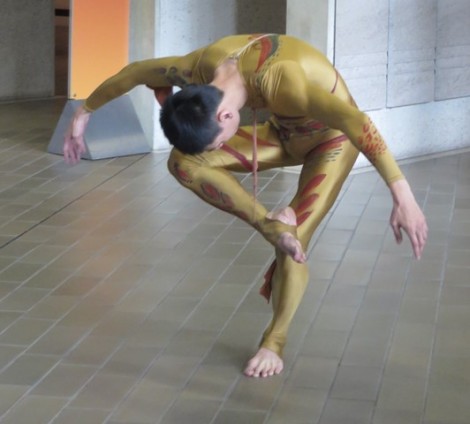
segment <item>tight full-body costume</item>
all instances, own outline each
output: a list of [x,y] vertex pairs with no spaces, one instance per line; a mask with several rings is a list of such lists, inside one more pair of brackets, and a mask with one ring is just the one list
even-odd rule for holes
[[[131,64],[99,86],[84,103],[85,110],[92,111],[136,86],[143,84],[154,90],[174,86],[182,87],[188,83],[207,84],[213,80],[215,69],[227,60],[235,60],[248,92],[247,106],[253,108],[267,108],[272,114],[268,122],[257,127],[257,163],[260,171],[283,166],[302,165],[297,191],[290,204],[297,216],[297,229],[266,217],[268,211],[249,193],[239,183],[229,172],[248,172],[252,170],[253,155],[252,126],[241,127],[235,136],[220,149],[196,155],[186,155],[173,148],[168,164],[169,169],[178,181],[205,201],[244,220],[255,228],[274,246],[281,232],[295,232],[305,251],[313,233],[334,202],[360,151],[364,153],[388,185],[404,177],[375,126],[366,115],[358,110],[342,78],[322,54],[306,43],[289,36],[267,34],[263,35],[240,35],[227,37],[187,55],[147,60]],[[272,289],[273,318],[264,335],[260,346],[282,355],[288,328],[305,290],[308,279],[308,266],[295,261],[276,248],[276,260],[268,271],[262,293],[269,298]]]

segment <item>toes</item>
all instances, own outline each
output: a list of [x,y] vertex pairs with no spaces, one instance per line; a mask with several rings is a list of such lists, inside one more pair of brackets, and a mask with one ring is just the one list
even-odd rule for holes
[[244,373],[246,376],[251,377],[254,375],[254,369],[250,367],[246,367],[248,368],[245,368]]
[[280,363],[274,368],[273,373],[273,374],[277,375],[281,373],[283,370],[283,364],[282,362]]
[[248,362],[247,366],[244,371],[244,374],[247,376],[251,377],[256,376],[256,371],[259,365],[258,360],[255,358],[254,358]]
[[264,362],[260,362],[257,368],[256,368],[254,376],[257,377],[266,377],[266,363],[263,361]]
[[273,362],[269,360],[263,360],[265,361],[261,361],[254,371],[253,377],[260,377],[264,378],[272,376],[275,374],[275,367]]
[[282,233],[279,239],[278,246],[282,251],[292,257],[293,260],[299,263],[304,263],[306,260],[306,255],[303,250],[302,246],[299,240],[296,239],[292,234],[288,233]]
[[267,377],[269,374],[269,370],[267,369],[267,365],[265,361],[251,360],[253,361],[250,361],[244,373],[247,376],[256,378],[261,377]]
[[265,349],[261,349],[256,356],[251,359],[248,363],[244,371],[244,374],[249,377],[256,378],[264,378],[279,374],[283,369],[283,362],[274,352],[270,352]]
[[306,260],[306,256],[304,252],[302,251],[298,251],[293,259],[297,262],[300,263],[304,263]]

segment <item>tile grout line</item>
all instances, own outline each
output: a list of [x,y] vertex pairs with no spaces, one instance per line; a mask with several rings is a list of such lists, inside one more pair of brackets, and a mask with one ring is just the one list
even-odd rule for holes
[[2,245],[0,245],[0,250],[5,247],[17,240],[29,232],[37,227],[64,210],[71,205],[81,199],[121,173],[123,172],[136,163],[143,159],[145,155],[138,158],[133,162],[121,169],[117,171],[112,175],[108,177],[74,199],[70,201],[63,206],[53,212],[45,218],[34,224],[30,227],[6,242]]

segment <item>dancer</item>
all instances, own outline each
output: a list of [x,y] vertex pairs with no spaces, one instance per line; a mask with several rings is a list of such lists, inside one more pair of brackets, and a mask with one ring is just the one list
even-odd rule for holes
[[[245,367],[245,375],[255,377],[268,377],[281,372],[283,368],[282,353],[289,325],[303,296],[308,280],[305,252],[313,233],[334,202],[360,151],[369,159],[389,187],[393,204],[390,221],[397,243],[402,242],[402,229],[408,235],[415,257],[420,258],[428,236],[426,220],[405,178],[376,127],[369,117],[358,109],[344,81],[337,71],[321,53],[303,41],[282,34],[229,36],[187,55],[153,59],[132,63],[97,87],[75,114],[64,141],[64,156],[67,163],[76,163],[85,149],[83,138],[91,112],[142,83],[153,90],[162,108],[160,121],[166,136],[174,147],[167,162],[169,170],[181,184],[191,190],[203,200],[242,219],[259,231],[275,249],[276,258],[266,274],[261,293],[272,301],[273,317],[263,336],[258,350]],[[301,164],[297,192],[289,205],[282,209],[270,212],[250,193],[245,190],[230,172],[248,172]],[[268,109],[272,115],[265,124],[240,127],[240,110],[245,106],[254,109]],[[172,95],[174,86],[182,89]]]

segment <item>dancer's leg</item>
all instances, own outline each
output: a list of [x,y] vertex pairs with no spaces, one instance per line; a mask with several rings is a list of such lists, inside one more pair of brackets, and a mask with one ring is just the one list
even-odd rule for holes
[[[252,172],[252,127],[243,127],[222,149],[197,155],[186,155],[174,149],[169,159],[168,166],[170,171],[180,183],[191,190],[205,201],[216,207],[239,217],[254,227],[271,243],[298,261],[304,260],[303,252],[300,244],[296,239],[296,227],[282,222],[282,220],[272,219],[265,207],[243,188],[237,179],[227,171],[242,172]],[[300,163],[289,157],[279,142],[277,132],[270,124],[266,124],[258,127],[258,169],[263,170]]]
[[[329,131],[326,135],[327,141],[315,148],[307,157],[300,176],[298,190],[291,204],[295,211],[298,227],[298,236],[302,246],[306,250],[313,233],[334,202],[359,153],[346,137],[337,131]],[[282,351],[285,344],[289,326],[303,296],[308,280],[308,268],[306,264],[298,264],[277,248],[275,268],[271,278],[272,293],[273,319],[265,332],[258,352],[249,362],[244,373],[249,376],[264,377],[279,373],[283,368]]]

